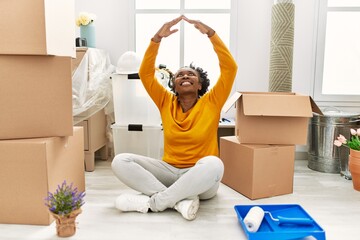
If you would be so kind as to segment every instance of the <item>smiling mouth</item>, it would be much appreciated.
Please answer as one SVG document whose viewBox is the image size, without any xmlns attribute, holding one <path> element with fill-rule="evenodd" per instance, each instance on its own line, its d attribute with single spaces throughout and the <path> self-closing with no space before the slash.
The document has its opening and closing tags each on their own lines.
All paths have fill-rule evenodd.
<svg viewBox="0 0 360 240">
<path fill-rule="evenodd" d="M 185 82 L 180 83 L 180 86 L 187 86 L 194 85 L 192 83 L 188 81 L 183 81 Z"/>
</svg>

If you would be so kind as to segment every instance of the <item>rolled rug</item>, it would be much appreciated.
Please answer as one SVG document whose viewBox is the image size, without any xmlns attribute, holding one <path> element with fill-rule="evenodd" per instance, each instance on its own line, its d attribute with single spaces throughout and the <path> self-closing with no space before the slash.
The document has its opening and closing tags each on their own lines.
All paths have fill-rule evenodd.
<svg viewBox="0 0 360 240">
<path fill-rule="evenodd" d="M 292 92 L 292 73 L 293 53 L 294 31 L 294 15 L 295 7 L 291 0 L 279 0 L 272 6 L 271 34 L 270 59 L 269 89 L 270 92 Z"/>
</svg>

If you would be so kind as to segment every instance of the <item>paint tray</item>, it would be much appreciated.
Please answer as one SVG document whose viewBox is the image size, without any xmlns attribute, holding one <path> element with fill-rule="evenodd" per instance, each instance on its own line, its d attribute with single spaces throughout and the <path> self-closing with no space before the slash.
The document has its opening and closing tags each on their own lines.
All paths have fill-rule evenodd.
<svg viewBox="0 0 360 240">
<path fill-rule="evenodd" d="M 243 229 L 249 240 L 283 240 L 300 239 L 311 236 L 319 240 L 324 240 L 326 239 L 324 230 L 318 224 L 300 205 L 294 204 L 281 204 L 277 205 L 238 205 L 234 206 L 236 212 L 238 217 L 239 222 Z M 272 220 L 269 214 L 265 214 L 261 224 L 257 232 L 249 232 L 244 224 L 243 220 L 249 211 L 253 206 L 259 206 L 265 211 L 270 212 L 273 217 L 277 218 L 278 216 L 290 218 L 308 218 L 314 221 L 309 225 L 304 225 L 290 224 L 280 225 L 275 221 Z"/>
</svg>

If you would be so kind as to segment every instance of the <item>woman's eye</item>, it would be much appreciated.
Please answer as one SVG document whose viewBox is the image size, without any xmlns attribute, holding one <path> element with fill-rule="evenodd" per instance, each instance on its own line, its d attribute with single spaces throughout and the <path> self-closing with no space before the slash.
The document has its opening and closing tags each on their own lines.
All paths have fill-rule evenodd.
<svg viewBox="0 0 360 240">
<path fill-rule="evenodd" d="M 188 72 L 190 73 L 178 73 L 180 74 L 176 75 L 175 79 L 176 78 L 184 77 L 186 74 L 189 78 L 189 76 L 192 77 L 196 76 L 196 74 L 192 72 Z"/>
</svg>

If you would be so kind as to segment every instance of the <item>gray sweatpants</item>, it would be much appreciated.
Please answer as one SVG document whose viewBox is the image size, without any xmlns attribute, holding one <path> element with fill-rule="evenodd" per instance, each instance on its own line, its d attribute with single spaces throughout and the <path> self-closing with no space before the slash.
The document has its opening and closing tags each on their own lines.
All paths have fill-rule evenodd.
<svg viewBox="0 0 360 240">
<path fill-rule="evenodd" d="M 190 199 L 199 196 L 200 199 L 209 199 L 215 196 L 219 187 L 220 182 L 223 176 L 224 168 L 222 161 L 217 156 L 208 156 L 201 159 L 192 167 L 188 168 L 177 168 L 161 160 L 151 158 L 139 155 L 127 153 L 122 153 L 115 156 L 112 162 L 112 169 L 114 173 L 124 184 L 133 189 L 151 197 L 150 200 L 150 209 L 154 212 L 162 211 L 168 208 L 173 208 L 178 201 L 185 199 Z"/>
</svg>

